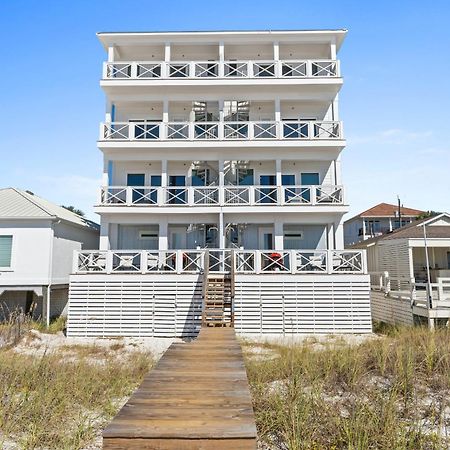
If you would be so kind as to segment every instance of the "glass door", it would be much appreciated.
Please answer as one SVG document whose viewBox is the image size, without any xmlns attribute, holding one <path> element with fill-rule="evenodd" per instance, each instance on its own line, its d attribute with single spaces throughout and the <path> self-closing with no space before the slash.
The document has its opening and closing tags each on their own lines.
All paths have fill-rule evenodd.
<svg viewBox="0 0 450 450">
<path fill-rule="evenodd" d="M 260 185 L 261 187 L 259 191 L 259 195 L 256 200 L 260 203 L 277 203 L 276 177 L 275 175 L 260 175 Z M 266 188 L 262 187 L 264 186 L 269 186 Z"/>
<path fill-rule="evenodd" d="M 138 186 L 145 186 L 145 174 L 127 174 L 127 186 L 135 187 Z M 144 200 L 144 189 L 133 189 L 132 196 L 132 200 L 133 204 L 136 203 L 142 203 Z"/>
<path fill-rule="evenodd" d="M 317 173 L 302 173 L 301 176 L 301 185 L 304 186 L 309 186 L 313 185 L 316 186 L 320 184 L 319 181 L 319 174 Z M 308 190 L 302 194 L 302 198 L 304 201 L 309 203 L 311 200 L 311 195 L 309 190 Z"/>
<path fill-rule="evenodd" d="M 170 175 L 169 178 L 169 195 L 168 204 L 187 204 L 185 185 L 186 187 L 185 178 L 187 178 L 183 175 Z M 173 187 L 179 187 L 182 189 L 173 189 Z"/>
</svg>

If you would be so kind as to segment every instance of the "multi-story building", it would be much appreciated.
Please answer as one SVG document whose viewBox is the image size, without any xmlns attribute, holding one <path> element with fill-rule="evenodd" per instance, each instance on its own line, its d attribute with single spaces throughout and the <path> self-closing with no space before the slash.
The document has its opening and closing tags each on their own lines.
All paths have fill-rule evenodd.
<svg viewBox="0 0 450 450">
<path fill-rule="evenodd" d="M 385 203 L 380 203 L 345 221 L 344 226 L 344 240 L 345 246 L 352 245 L 356 243 L 388 233 L 411 223 L 419 216 L 425 212 L 423 211 L 401 206 L 400 208 L 396 205 Z"/>
<path fill-rule="evenodd" d="M 208 276 L 231 277 L 233 301 L 228 314 L 240 332 L 371 331 L 367 278 L 362 251 L 344 251 L 342 216 L 348 211 L 341 175 L 341 152 L 345 145 L 342 123 L 339 119 L 338 94 L 343 82 L 337 54 L 347 31 L 343 30 L 315 31 L 186 32 L 164 33 L 98 33 L 107 55 L 100 84 L 107 98 L 105 120 L 100 125 L 99 147 L 104 157 L 103 181 L 95 210 L 101 217 L 100 252 L 76 254 L 72 288 L 72 314 L 69 318 L 69 333 L 120 333 L 157 334 L 185 307 L 183 318 L 174 319 L 175 335 L 192 330 L 202 309 L 201 292 L 206 298 Z M 85 314 L 96 282 L 102 301 L 120 297 L 120 301 L 92 307 L 101 317 L 89 329 Z M 133 305 L 120 328 L 111 325 L 128 302 Z M 164 321 L 155 311 L 168 311 Z M 149 314 L 147 323 L 142 318 L 142 310 Z M 152 331 L 144 331 L 145 323 L 151 324 Z M 144 290 L 150 300 L 142 304 Z M 129 293 L 136 288 L 139 298 Z"/>
</svg>

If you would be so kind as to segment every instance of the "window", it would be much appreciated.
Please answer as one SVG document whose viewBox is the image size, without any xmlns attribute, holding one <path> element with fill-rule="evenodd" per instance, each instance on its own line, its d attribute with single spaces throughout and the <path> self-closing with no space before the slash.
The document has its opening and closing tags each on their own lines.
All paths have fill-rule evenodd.
<svg viewBox="0 0 450 450">
<path fill-rule="evenodd" d="M 139 239 L 142 240 L 149 240 L 158 239 L 158 234 L 147 231 L 139 231 Z"/>
<path fill-rule="evenodd" d="M 13 237 L 11 236 L 13 235 L 0 235 L 0 268 L 7 268 L 11 267 L 12 242 Z"/>
</svg>

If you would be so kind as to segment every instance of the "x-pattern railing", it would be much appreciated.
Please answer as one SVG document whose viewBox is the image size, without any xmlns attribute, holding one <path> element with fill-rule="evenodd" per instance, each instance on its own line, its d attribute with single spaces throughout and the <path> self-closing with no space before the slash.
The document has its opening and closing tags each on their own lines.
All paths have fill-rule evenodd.
<svg viewBox="0 0 450 450">
<path fill-rule="evenodd" d="M 250 273 L 254 272 L 255 268 L 255 251 L 250 251 L 241 250 L 236 252 L 236 256 L 235 260 L 236 268 L 236 272 L 243 273 Z"/>
<path fill-rule="evenodd" d="M 137 66 L 137 78 L 161 78 L 161 68 L 162 64 L 160 63 L 138 63 Z"/>
<path fill-rule="evenodd" d="M 327 272 L 327 251 L 295 251 L 295 270 L 299 272 Z"/>
<path fill-rule="evenodd" d="M 170 204 L 177 204 L 175 205 L 184 204 L 188 204 L 188 188 L 186 187 L 168 187 L 167 190 L 168 198 L 167 202 Z"/>
<path fill-rule="evenodd" d="M 224 186 L 224 204 L 250 204 L 249 194 L 249 190 L 250 190 L 248 186 Z"/>
<path fill-rule="evenodd" d="M 247 139 L 249 136 L 248 132 L 249 130 L 249 126 L 248 122 L 224 122 L 224 139 Z"/>
<path fill-rule="evenodd" d="M 255 204 L 276 203 L 277 203 L 278 195 L 278 190 L 277 186 L 263 186 L 259 187 L 255 187 Z"/>
<path fill-rule="evenodd" d="M 252 125 L 254 126 L 253 133 L 253 137 L 256 139 L 272 139 L 277 138 L 277 129 L 276 122 L 257 122 Z"/>
<path fill-rule="evenodd" d="M 139 187 L 132 187 L 128 189 L 132 190 L 131 191 L 131 204 L 157 204 L 157 199 L 158 187 L 151 188 Z"/>
<path fill-rule="evenodd" d="M 337 74 L 337 65 L 336 61 L 312 61 L 312 76 L 317 77 L 335 77 Z"/>
<path fill-rule="evenodd" d="M 317 186 L 316 191 L 317 191 L 316 198 L 316 203 L 324 203 L 328 204 L 330 203 L 335 204 L 339 204 L 343 203 L 343 190 L 341 186 Z"/>
<path fill-rule="evenodd" d="M 311 192 L 311 186 L 283 186 L 284 194 L 284 203 L 289 204 L 308 204 L 312 203 Z"/>
<path fill-rule="evenodd" d="M 288 139 L 304 139 L 309 137 L 309 127 L 308 122 L 299 122 L 283 121 L 283 138 Z"/>
<path fill-rule="evenodd" d="M 168 71 L 168 76 L 172 78 L 182 78 L 189 77 L 189 63 L 169 63 L 168 66 L 169 70 Z"/>
<path fill-rule="evenodd" d="M 289 263 L 289 255 L 290 255 L 288 251 L 279 251 L 272 250 L 260 252 L 261 260 L 261 272 L 276 271 L 281 271 L 286 272 L 290 270 Z"/>
<path fill-rule="evenodd" d="M 217 77 L 218 75 L 218 70 L 219 64 L 216 62 L 202 62 L 198 63 L 195 63 L 195 69 L 194 69 L 196 78 L 197 77 Z"/>
<path fill-rule="evenodd" d="M 224 62 L 224 76 L 229 78 L 238 77 L 247 77 L 248 75 L 248 62 L 239 62 L 235 61 L 237 62 Z"/>
<path fill-rule="evenodd" d="M 167 126 L 167 138 L 170 139 L 188 139 L 189 135 L 189 123 L 177 123 L 173 122 L 175 123 L 168 123 Z"/>
<path fill-rule="evenodd" d="M 112 268 L 112 272 L 139 272 L 141 269 L 141 252 L 137 251 L 135 252 L 113 252 L 112 257 L 113 255 Z"/>
<path fill-rule="evenodd" d="M 196 139 L 218 139 L 218 132 L 219 124 L 217 123 L 206 123 L 196 122 L 194 128 L 195 132 L 194 137 Z"/>
<path fill-rule="evenodd" d="M 361 252 L 339 251 L 332 251 L 332 266 L 333 272 L 361 272 L 363 269 L 363 258 Z"/>
<path fill-rule="evenodd" d="M 103 187 L 101 191 L 101 200 L 102 204 L 122 204 L 126 203 L 127 187 Z"/>
<path fill-rule="evenodd" d="M 160 123 L 152 123 L 154 124 L 146 123 L 134 123 L 134 127 L 135 131 L 134 134 L 135 139 L 160 139 Z"/>
<path fill-rule="evenodd" d="M 319 139 L 340 139 L 340 124 L 337 122 L 324 122 L 316 121 L 311 123 L 314 125 L 314 138 Z"/>
<path fill-rule="evenodd" d="M 107 123 L 103 124 L 103 139 L 109 140 L 118 139 L 128 139 L 130 136 L 129 132 L 130 124 L 128 123 L 123 123 L 116 122 L 112 123 Z"/>
<path fill-rule="evenodd" d="M 106 74 L 107 78 L 130 78 L 131 76 L 131 71 L 132 63 L 107 63 L 106 68 Z"/>
<path fill-rule="evenodd" d="M 210 272 L 230 272 L 232 263 L 236 273 L 291 273 L 295 274 L 310 273 L 344 274 L 349 273 L 357 274 L 366 272 L 364 251 L 354 250 L 264 250 L 226 249 L 202 249 L 196 250 L 189 249 L 185 250 L 100 250 L 75 252 L 73 273 L 153 273 L 157 272 L 188 273 L 199 273 L 204 272 L 206 261 Z M 208 250 L 209 258 L 204 257 Z"/>
<path fill-rule="evenodd" d="M 307 75 L 307 62 L 305 61 L 301 61 L 299 62 L 282 62 L 282 77 L 306 77 Z"/>
<path fill-rule="evenodd" d="M 279 77 L 283 78 L 296 77 L 300 78 L 329 77 L 339 77 L 339 63 L 335 60 L 289 60 L 273 61 L 247 60 L 245 61 L 163 61 L 105 62 L 104 69 L 104 77 L 111 79 L 128 79 L 132 78 L 141 79 L 176 78 L 215 78 L 219 77 L 232 78 L 257 78 L 266 77 L 270 78 Z"/>
<path fill-rule="evenodd" d="M 274 77 L 275 75 L 275 62 L 254 62 L 253 65 L 253 72 L 255 77 Z"/>
<path fill-rule="evenodd" d="M 100 272 L 106 270 L 106 259 L 107 251 L 96 251 L 94 252 L 78 252 L 77 264 L 79 272 Z"/>
<path fill-rule="evenodd" d="M 194 204 L 210 205 L 214 205 L 218 204 L 219 200 L 219 187 L 193 187 L 194 197 Z"/>
</svg>

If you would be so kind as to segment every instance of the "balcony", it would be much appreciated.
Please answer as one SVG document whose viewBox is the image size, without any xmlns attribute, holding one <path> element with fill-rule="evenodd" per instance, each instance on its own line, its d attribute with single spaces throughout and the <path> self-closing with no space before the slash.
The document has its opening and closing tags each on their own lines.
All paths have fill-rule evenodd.
<svg viewBox="0 0 450 450">
<path fill-rule="evenodd" d="M 106 206 L 169 207 L 173 206 L 178 207 L 189 206 L 193 207 L 201 206 L 287 206 L 344 205 L 344 187 L 337 185 L 319 185 L 315 186 L 207 186 L 163 187 L 139 186 L 113 186 L 101 187 L 99 205 Z"/>
<path fill-rule="evenodd" d="M 287 79 L 298 78 L 340 78 L 339 60 L 319 60 L 249 61 L 244 61 L 201 61 L 139 62 L 135 61 L 129 62 L 105 62 L 103 68 L 103 79 L 107 80 L 112 79 L 146 80 L 169 79 L 179 80 L 184 79 L 198 79 L 203 80 L 207 79 L 274 78 L 283 78 Z"/>
<path fill-rule="evenodd" d="M 133 273 L 137 274 L 156 273 L 204 273 L 206 268 L 209 273 L 233 272 L 238 274 L 367 274 L 364 250 L 271 250 L 267 251 L 236 249 L 202 249 L 196 250 L 188 249 L 186 250 L 121 250 L 107 251 L 99 250 L 74 252 L 73 273 L 82 274 L 94 274 Z"/>
<path fill-rule="evenodd" d="M 343 140 L 342 122 L 336 121 L 248 121 L 230 122 L 224 121 L 222 122 L 123 122 L 101 123 L 99 141 L 194 141 L 203 141 L 270 140 L 313 140 L 317 141 L 324 140 Z"/>
</svg>

